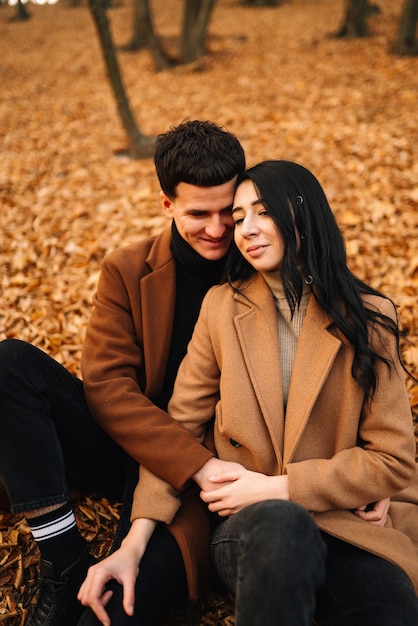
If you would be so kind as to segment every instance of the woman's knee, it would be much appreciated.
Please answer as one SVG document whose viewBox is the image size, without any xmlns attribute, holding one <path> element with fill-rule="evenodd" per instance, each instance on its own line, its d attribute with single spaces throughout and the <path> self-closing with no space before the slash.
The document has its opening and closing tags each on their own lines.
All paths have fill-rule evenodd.
<svg viewBox="0 0 418 626">
<path fill-rule="evenodd" d="M 304 562 L 308 554 L 310 560 L 320 563 L 325 559 L 326 548 L 318 528 L 309 512 L 299 505 L 288 501 L 278 500 L 266 500 L 247 507 L 227 520 L 224 533 L 221 528 L 218 537 L 214 536 L 214 543 L 225 541 L 239 543 L 241 553 L 247 553 L 252 558 L 258 558 L 257 555 L 265 555 L 266 561 L 276 562 L 285 560 L 289 563 Z"/>
<path fill-rule="evenodd" d="M 319 531 L 311 515 L 301 506 L 291 502 L 279 500 L 268 500 L 248 506 L 225 521 L 214 532 L 211 549 L 215 567 L 221 579 L 231 592 L 235 594 L 238 582 L 243 576 L 246 581 L 256 585 L 255 580 L 262 581 L 276 580 L 283 588 L 288 585 L 310 590 L 320 586 L 325 576 L 325 564 L 326 548 Z"/>
<path fill-rule="evenodd" d="M 320 537 L 317 527 L 311 515 L 301 506 L 292 502 L 278 499 L 276 500 L 267 500 L 249 506 L 241 512 L 246 531 L 251 536 L 251 540 L 256 540 L 256 538 L 262 536 L 267 542 L 271 539 L 276 539 L 279 534 L 284 541 L 288 541 L 291 537 L 296 537 L 300 540 L 309 539 L 314 536 Z"/>
</svg>

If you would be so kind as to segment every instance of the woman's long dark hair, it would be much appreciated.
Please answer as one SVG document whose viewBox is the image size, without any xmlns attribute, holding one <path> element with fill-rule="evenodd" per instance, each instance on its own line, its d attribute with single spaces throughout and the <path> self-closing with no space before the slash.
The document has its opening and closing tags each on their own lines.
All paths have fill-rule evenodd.
<svg viewBox="0 0 418 626">
<path fill-rule="evenodd" d="M 354 275 L 347 266 L 344 241 L 321 185 L 311 172 L 299 164 L 281 160 L 268 160 L 249 169 L 237 179 L 237 187 L 245 180 L 251 180 L 261 201 L 282 235 L 285 248 L 283 261 L 279 271 L 286 297 L 293 314 L 301 299 L 305 276 L 310 275 L 313 279 L 312 287 L 314 295 L 333 323 L 352 345 L 354 349 L 352 375 L 368 398 L 372 398 L 377 386 L 376 361 L 382 361 L 389 369 L 393 365 L 389 357 L 376 352 L 371 345 L 368 329 L 370 325 L 377 325 L 393 334 L 396 340 L 398 354 L 400 359 L 400 333 L 397 322 L 378 311 L 365 306 L 361 295 L 382 295 Z M 228 283 L 239 285 L 257 271 L 244 258 L 233 244 L 227 262 Z M 299 251 L 296 230 L 300 238 Z"/>
</svg>

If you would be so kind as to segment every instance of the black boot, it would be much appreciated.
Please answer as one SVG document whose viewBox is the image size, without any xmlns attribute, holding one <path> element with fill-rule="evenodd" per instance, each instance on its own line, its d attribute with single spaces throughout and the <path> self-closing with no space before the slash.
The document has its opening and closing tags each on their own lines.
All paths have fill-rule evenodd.
<svg viewBox="0 0 418 626">
<path fill-rule="evenodd" d="M 40 583 L 36 605 L 27 622 L 27 626 L 76 626 L 84 608 L 77 599 L 78 590 L 85 578 L 88 568 L 94 562 L 85 546 L 77 561 L 64 571 L 58 579 L 50 562 L 44 560 L 40 560 Z"/>
</svg>

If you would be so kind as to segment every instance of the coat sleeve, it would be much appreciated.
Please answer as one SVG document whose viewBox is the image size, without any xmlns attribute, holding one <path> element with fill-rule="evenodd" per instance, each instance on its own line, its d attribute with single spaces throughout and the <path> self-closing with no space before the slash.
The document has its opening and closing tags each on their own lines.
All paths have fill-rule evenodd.
<svg viewBox="0 0 418 626">
<path fill-rule="evenodd" d="M 168 410 L 173 419 L 178 422 L 200 442 L 204 440 L 207 425 L 213 416 L 216 403 L 219 397 L 219 368 L 212 347 L 208 322 L 207 305 L 210 295 L 210 291 L 202 303 L 201 312 L 195 327 L 193 335 L 188 347 L 188 351 L 180 366 Z M 160 479 L 145 468 L 141 468 L 138 483 L 135 491 L 131 519 L 142 517 L 170 523 L 181 505 L 178 491 L 172 489 L 168 483 Z M 183 464 L 182 455 L 178 455 L 178 463 Z"/>
<path fill-rule="evenodd" d="M 328 458 L 314 458 L 288 463 L 285 469 L 289 479 L 290 498 L 311 511 L 320 512 L 335 509 L 349 509 L 391 496 L 407 486 L 415 471 L 415 440 L 412 417 L 405 382 L 405 375 L 398 358 L 395 339 L 392 334 L 380 327 L 375 326 L 370 335 L 375 351 L 390 359 L 391 367 L 378 360 L 376 365 L 378 380 L 377 388 L 372 401 L 364 400 L 358 427 L 358 442 L 356 446 L 340 450 Z M 385 315 L 395 318 L 392 304 L 387 300 L 381 300 L 380 309 Z"/>
<path fill-rule="evenodd" d="M 168 414 L 156 406 L 144 392 L 146 381 L 143 346 L 141 334 L 143 330 L 140 294 L 140 281 L 143 276 L 150 273 L 150 268 L 146 266 L 146 250 L 139 248 L 129 252 L 120 250 L 110 254 L 103 262 L 92 314 L 87 330 L 82 355 L 82 369 L 86 399 L 93 417 L 99 424 L 125 451 L 139 462 L 178 488 L 182 488 L 190 478 L 213 455 L 196 441 L 194 437 L 170 418 Z"/>
</svg>

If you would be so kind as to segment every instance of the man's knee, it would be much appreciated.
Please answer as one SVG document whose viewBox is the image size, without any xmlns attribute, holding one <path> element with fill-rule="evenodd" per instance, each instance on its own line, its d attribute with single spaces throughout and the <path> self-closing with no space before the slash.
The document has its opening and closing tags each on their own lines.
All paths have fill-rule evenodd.
<svg viewBox="0 0 418 626">
<path fill-rule="evenodd" d="M 21 340 L 10 338 L 8 338 L 0 341 L 0 356 L 2 360 L 5 357 L 13 357 L 22 350 L 24 350 L 26 346 L 31 345 Z"/>
<path fill-rule="evenodd" d="M 35 349 L 29 343 L 16 339 L 9 338 L 2 341 L 0 341 L 0 383 L 7 385 L 7 381 L 8 373 L 15 370 L 17 362 L 21 362 L 25 363 L 30 357 L 30 351 Z"/>
</svg>

